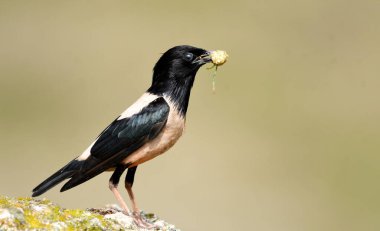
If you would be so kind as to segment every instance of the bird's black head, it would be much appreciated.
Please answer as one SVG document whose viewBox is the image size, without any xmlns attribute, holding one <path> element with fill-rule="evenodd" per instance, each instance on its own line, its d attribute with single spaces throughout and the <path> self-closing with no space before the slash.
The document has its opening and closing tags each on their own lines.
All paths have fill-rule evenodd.
<svg viewBox="0 0 380 231">
<path fill-rule="evenodd" d="M 206 63 L 211 61 L 209 52 L 203 49 L 185 45 L 177 46 L 170 49 L 163 54 L 154 67 L 153 82 L 152 84 L 157 84 L 159 85 L 165 82 L 178 81 L 180 82 L 187 78 L 194 77 L 199 68 Z"/>
<path fill-rule="evenodd" d="M 161 95 L 166 95 L 171 98 L 172 101 L 176 103 L 181 112 L 186 113 L 191 89 L 197 72 L 201 66 L 211 61 L 210 54 L 207 50 L 186 45 L 172 47 L 162 55 L 156 64 L 153 70 L 153 78 L 152 85 L 147 91 L 151 93 Z"/>
</svg>

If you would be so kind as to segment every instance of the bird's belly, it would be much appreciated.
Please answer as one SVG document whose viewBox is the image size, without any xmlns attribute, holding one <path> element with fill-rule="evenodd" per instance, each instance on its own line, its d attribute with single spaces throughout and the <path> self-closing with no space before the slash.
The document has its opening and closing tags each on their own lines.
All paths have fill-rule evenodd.
<svg viewBox="0 0 380 231">
<path fill-rule="evenodd" d="M 131 167 L 136 166 L 145 162 L 163 153 L 173 146 L 183 133 L 185 125 L 185 121 L 184 118 L 175 112 L 171 111 L 166 125 L 163 129 L 161 133 L 155 138 L 147 143 L 123 160 L 123 163 Z"/>
</svg>

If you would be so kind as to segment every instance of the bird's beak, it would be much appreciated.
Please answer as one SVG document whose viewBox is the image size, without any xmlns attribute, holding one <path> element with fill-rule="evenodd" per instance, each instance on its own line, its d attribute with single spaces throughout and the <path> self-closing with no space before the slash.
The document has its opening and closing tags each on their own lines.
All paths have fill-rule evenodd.
<svg viewBox="0 0 380 231">
<path fill-rule="evenodd" d="M 191 63 L 201 65 L 208 63 L 212 61 L 211 56 L 211 52 L 207 51 L 205 53 L 199 56 L 195 59 L 193 59 L 195 60 Z"/>
</svg>

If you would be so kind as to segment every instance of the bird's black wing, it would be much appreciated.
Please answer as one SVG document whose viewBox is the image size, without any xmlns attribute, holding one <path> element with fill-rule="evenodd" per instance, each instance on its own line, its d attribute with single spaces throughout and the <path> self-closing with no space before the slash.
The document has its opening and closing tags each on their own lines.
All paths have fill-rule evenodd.
<svg viewBox="0 0 380 231">
<path fill-rule="evenodd" d="M 84 160 L 73 160 L 42 183 L 33 190 L 33 196 L 40 195 L 49 189 L 65 179 L 72 178 L 62 187 L 61 191 L 65 191 L 82 183 L 90 179 L 106 170 L 114 167 L 133 152 L 149 141 L 153 139 L 161 132 L 167 121 L 170 108 L 164 98 L 159 97 L 146 106 L 139 112 L 129 117 L 121 119 L 117 119 L 110 124 L 99 136 L 96 141 L 92 146 L 88 158 Z"/>
<path fill-rule="evenodd" d="M 164 98 L 159 97 L 146 106 L 138 113 L 130 117 L 118 120 L 117 119 L 107 128 L 103 131 L 94 144 L 91 149 L 91 155 L 86 159 L 81 171 L 73 176 L 63 187 L 61 191 L 64 191 L 88 180 L 93 177 L 110 168 L 114 167 L 118 164 L 130 154 L 152 139 L 156 137 L 165 125 L 168 117 L 170 108 Z"/>
</svg>

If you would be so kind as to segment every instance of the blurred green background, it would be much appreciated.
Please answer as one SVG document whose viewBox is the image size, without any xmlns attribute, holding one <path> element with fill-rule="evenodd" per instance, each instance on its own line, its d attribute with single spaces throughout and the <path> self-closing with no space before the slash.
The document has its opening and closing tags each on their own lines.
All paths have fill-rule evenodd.
<svg viewBox="0 0 380 231">
<path fill-rule="evenodd" d="M 212 93 L 211 71 L 203 67 L 198 73 L 190 102 L 185 135 L 169 152 L 139 167 L 134 188 L 142 210 L 155 212 L 183 230 L 280 230 L 284 231 L 307 230 L 380 230 L 380 188 L 379 184 L 380 144 L 380 90 L 380 2 L 375 0 L 355 1 L 332 0 L 276 1 L 272 0 L 226 1 L 11 1 L 1 0 L 0 5 L 0 183 L 0 194 L 10 196 L 29 196 L 33 187 L 73 158 L 82 153 L 103 128 L 145 91 L 150 84 L 153 65 L 164 51 L 175 45 L 189 44 L 208 49 L 222 49 L 229 52 L 230 61 L 218 70 L 216 95 Z M 109 172 L 65 193 L 59 193 L 59 186 L 43 195 L 67 208 L 87 208 L 116 202 L 108 187 Z"/>
</svg>

